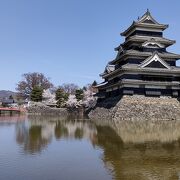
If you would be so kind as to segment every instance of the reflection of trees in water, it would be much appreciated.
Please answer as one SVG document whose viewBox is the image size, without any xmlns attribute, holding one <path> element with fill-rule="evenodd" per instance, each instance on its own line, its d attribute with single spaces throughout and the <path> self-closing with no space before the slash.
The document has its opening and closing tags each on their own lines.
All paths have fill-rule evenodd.
<svg viewBox="0 0 180 180">
<path fill-rule="evenodd" d="M 45 118 L 42 120 L 38 120 L 37 118 L 30 121 L 25 122 L 16 124 L 16 140 L 18 144 L 22 145 L 25 152 L 28 153 L 32 154 L 40 152 L 50 143 L 54 136 L 56 140 L 65 139 L 77 139 L 75 140 L 87 139 L 94 143 L 95 140 L 96 142 L 96 136 L 97 132 L 95 127 L 96 126 L 89 122 L 79 121 L 65 121 L 59 120 L 55 121 L 51 121 L 51 119 L 46 120 Z"/>
<path fill-rule="evenodd" d="M 92 127 L 87 126 L 86 128 L 87 123 L 86 122 L 82 123 L 84 122 L 67 121 L 69 122 L 62 121 L 58 121 L 57 123 L 56 121 L 55 131 L 55 135 L 56 139 L 66 138 L 70 138 L 81 139 L 84 137 L 84 129 L 86 129 L 86 130 Z"/>
<path fill-rule="evenodd" d="M 180 145 L 179 141 L 180 137 L 178 132 L 180 129 L 179 123 L 169 122 L 169 124 L 166 122 L 156 126 L 151 124 L 146 123 L 146 127 L 136 124 L 132 124 L 128 126 L 128 122 L 122 123 L 116 124 L 110 123 L 107 126 L 106 123 L 97 125 L 97 141 L 96 145 L 101 147 L 103 150 L 103 160 L 107 168 L 113 172 L 114 179 L 173 179 L 171 180 L 178 179 L 178 172 L 180 172 Z M 154 136 L 159 134 L 159 138 Z M 143 136 L 138 139 L 139 135 Z M 135 129 L 130 129 L 132 127 Z M 174 131 L 174 133 L 170 132 Z M 163 138 L 161 141 L 161 137 Z"/>
<path fill-rule="evenodd" d="M 56 139 L 63 139 L 61 138 L 68 139 L 78 139 L 76 140 L 85 139 L 89 139 L 93 141 L 93 139 L 95 136 L 97 132 L 94 124 L 90 123 L 86 121 L 58 121 L 56 122 L 55 131 L 55 135 Z"/>
<path fill-rule="evenodd" d="M 46 146 L 50 141 L 50 139 L 46 139 L 42 137 L 42 127 L 40 126 L 31 126 L 29 129 L 29 135 L 28 139 L 25 143 L 24 146 L 24 150 L 28 152 L 33 154 L 34 153 L 39 152 L 46 147 Z"/>
<path fill-rule="evenodd" d="M 68 137 L 68 129 L 61 123 L 63 122 L 57 121 L 56 124 L 54 132 L 56 139 L 61 139 L 63 137 Z"/>
<path fill-rule="evenodd" d="M 77 128 L 75 132 L 75 134 L 74 134 L 76 139 L 82 139 L 83 137 L 83 129 L 81 128 Z"/>
<path fill-rule="evenodd" d="M 52 138 L 47 138 L 42 136 L 42 126 L 37 125 L 28 126 L 23 123 L 18 123 L 16 127 L 16 140 L 18 144 L 22 145 L 25 153 L 29 153 L 32 154 L 40 152 L 50 143 L 51 139 Z"/>
<path fill-rule="evenodd" d="M 28 134 L 28 129 L 25 124 L 25 121 L 21 122 L 16 123 L 16 141 L 18 144 L 22 144 L 26 141 Z"/>
</svg>

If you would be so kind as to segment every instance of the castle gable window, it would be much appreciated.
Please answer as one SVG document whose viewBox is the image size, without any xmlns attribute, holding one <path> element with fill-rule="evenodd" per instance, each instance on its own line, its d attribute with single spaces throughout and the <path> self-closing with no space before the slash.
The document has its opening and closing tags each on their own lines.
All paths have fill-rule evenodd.
<svg viewBox="0 0 180 180">
<path fill-rule="evenodd" d="M 154 53 L 153 55 L 148 58 L 139 65 L 141 68 L 147 67 L 160 68 L 164 68 L 171 69 L 171 67 L 162 59 L 161 59 L 157 53 Z"/>
<path fill-rule="evenodd" d="M 142 44 L 143 47 L 152 48 L 162 48 L 166 47 L 162 44 L 157 42 L 153 39 L 151 41 L 147 41 Z"/>
</svg>

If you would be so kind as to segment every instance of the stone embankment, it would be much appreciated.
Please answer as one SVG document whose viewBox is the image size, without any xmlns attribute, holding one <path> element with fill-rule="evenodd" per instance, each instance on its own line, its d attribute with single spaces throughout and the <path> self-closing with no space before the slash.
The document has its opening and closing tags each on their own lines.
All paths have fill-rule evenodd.
<svg viewBox="0 0 180 180">
<path fill-rule="evenodd" d="M 31 103 L 29 107 L 27 109 L 28 114 L 37 115 L 53 115 L 65 117 L 68 117 L 69 114 L 67 109 L 65 108 L 52 108 L 45 105 L 41 103 Z"/>
<path fill-rule="evenodd" d="M 139 96 L 135 95 L 133 96 L 123 96 L 116 104 L 111 107 L 107 108 L 106 106 L 107 102 L 106 100 L 105 104 L 102 103 L 98 108 L 98 106 L 88 114 L 91 119 L 111 119 L 115 121 L 126 120 L 180 120 L 180 103 L 176 98 L 166 97 L 151 97 Z M 111 101 L 109 98 L 109 103 L 110 105 Z M 114 99 L 113 98 L 112 103 L 114 103 Z"/>
<path fill-rule="evenodd" d="M 68 118 L 77 118 L 82 119 L 86 117 L 85 115 L 84 108 L 85 107 L 71 108 L 53 108 L 46 105 L 40 102 L 31 102 L 28 107 L 27 110 L 28 115 L 37 115 L 54 116 L 59 117 L 67 119 Z"/>
</svg>

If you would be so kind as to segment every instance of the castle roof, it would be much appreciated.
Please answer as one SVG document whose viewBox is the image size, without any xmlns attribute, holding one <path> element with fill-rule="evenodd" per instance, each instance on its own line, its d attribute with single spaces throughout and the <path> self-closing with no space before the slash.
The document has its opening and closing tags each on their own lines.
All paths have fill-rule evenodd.
<svg viewBox="0 0 180 180">
<path fill-rule="evenodd" d="M 146 58 L 152 56 L 153 52 L 143 52 L 136 50 L 131 49 L 129 50 L 124 50 L 122 54 L 121 54 L 112 61 L 108 63 L 113 64 L 114 64 L 119 61 L 123 58 L 131 56 L 139 58 Z M 165 51 L 167 52 L 158 52 L 158 55 L 162 58 L 164 58 L 168 60 L 172 60 L 174 61 L 180 59 L 180 55 L 178 54 L 172 53 Z"/>
<path fill-rule="evenodd" d="M 132 25 L 127 29 L 123 32 L 120 34 L 123 36 L 127 36 L 133 32 L 134 30 L 139 29 L 139 30 L 148 29 L 149 31 L 151 30 L 162 31 L 168 28 L 168 25 L 166 24 L 161 24 L 159 23 L 154 19 L 148 9 L 147 11 L 142 17 L 137 20 L 139 21 L 133 21 Z"/>
<path fill-rule="evenodd" d="M 152 40 L 163 44 L 167 47 L 176 43 L 176 42 L 175 40 L 171 40 L 163 37 L 159 37 L 145 36 L 133 35 L 135 36 L 132 36 L 128 37 L 128 38 L 122 45 L 124 46 L 129 43 L 135 42 L 144 43 L 146 41 L 152 41 Z"/>
</svg>

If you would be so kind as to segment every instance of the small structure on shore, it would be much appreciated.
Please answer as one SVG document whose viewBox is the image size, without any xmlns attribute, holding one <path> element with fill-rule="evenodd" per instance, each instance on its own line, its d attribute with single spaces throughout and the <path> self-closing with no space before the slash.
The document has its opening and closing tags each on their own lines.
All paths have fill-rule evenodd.
<svg viewBox="0 0 180 180">
<path fill-rule="evenodd" d="M 100 102 L 109 98 L 121 95 L 135 95 L 156 96 L 160 97 L 161 96 L 180 97 L 180 68 L 176 66 L 176 61 L 180 59 L 180 55 L 168 52 L 167 48 L 175 43 L 175 41 L 167 39 L 163 37 L 163 31 L 168 28 L 168 25 L 161 24 L 154 19 L 148 9 L 147 12 L 140 18 L 135 22 L 134 20 L 130 27 L 120 35 L 125 36 L 125 42 L 120 45 L 116 48 L 117 54 L 116 58 L 108 63 L 104 72 L 100 76 L 104 79 L 103 83 L 97 85 L 98 91 L 97 95 Z"/>
</svg>

